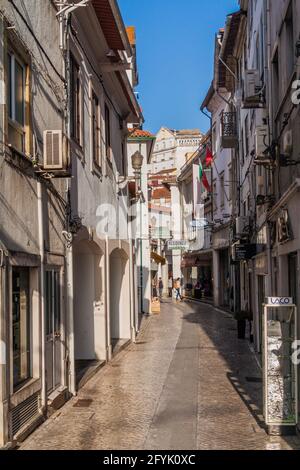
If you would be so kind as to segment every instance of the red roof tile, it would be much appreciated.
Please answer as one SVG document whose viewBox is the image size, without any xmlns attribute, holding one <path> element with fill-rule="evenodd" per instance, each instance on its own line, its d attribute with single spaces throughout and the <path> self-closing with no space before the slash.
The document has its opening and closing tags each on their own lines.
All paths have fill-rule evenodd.
<svg viewBox="0 0 300 470">
<path fill-rule="evenodd" d="M 129 138 L 151 138 L 155 139 L 155 136 L 151 133 L 150 132 L 139 129 L 132 129 L 134 130 L 129 130 Z"/>
<path fill-rule="evenodd" d="M 153 190 L 151 199 L 170 199 L 171 197 L 171 191 L 166 188 L 158 188 L 160 189 L 155 189 Z"/>
</svg>

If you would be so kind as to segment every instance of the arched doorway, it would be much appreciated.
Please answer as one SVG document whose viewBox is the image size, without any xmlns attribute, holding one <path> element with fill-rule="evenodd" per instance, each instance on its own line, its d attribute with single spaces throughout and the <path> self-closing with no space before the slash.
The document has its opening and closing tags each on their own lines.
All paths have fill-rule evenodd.
<svg viewBox="0 0 300 470">
<path fill-rule="evenodd" d="M 129 270 L 129 260 L 124 250 L 120 249 L 115 249 L 110 256 L 110 335 L 112 351 L 117 350 L 125 342 L 131 339 L 131 328 L 130 305 L 130 293 Z"/>
<path fill-rule="evenodd" d="M 96 243 L 84 240 L 74 246 L 74 345 L 76 376 L 77 386 L 82 384 L 84 378 L 106 358 L 106 330 L 103 283 L 104 277 L 103 255 L 102 252 Z"/>
</svg>

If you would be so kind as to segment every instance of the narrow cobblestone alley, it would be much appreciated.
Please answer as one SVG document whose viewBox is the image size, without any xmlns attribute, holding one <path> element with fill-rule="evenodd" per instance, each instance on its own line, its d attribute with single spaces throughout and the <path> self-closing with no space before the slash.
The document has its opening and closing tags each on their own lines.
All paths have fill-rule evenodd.
<svg viewBox="0 0 300 470">
<path fill-rule="evenodd" d="M 286 438 L 268 437 L 262 425 L 260 369 L 246 341 L 236 339 L 235 323 L 230 316 L 219 311 L 208 305 L 189 304 L 183 303 L 178 305 L 165 302 L 162 306 L 162 314 L 147 319 L 137 344 L 132 345 L 117 356 L 114 361 L 103 369 L 62 409 L 54 415 L 29 437 L 20 449 L 76 449 L 149 450 L 262 449 L 300 449 L 299 440 L 295 437 Z"/>
</svg>

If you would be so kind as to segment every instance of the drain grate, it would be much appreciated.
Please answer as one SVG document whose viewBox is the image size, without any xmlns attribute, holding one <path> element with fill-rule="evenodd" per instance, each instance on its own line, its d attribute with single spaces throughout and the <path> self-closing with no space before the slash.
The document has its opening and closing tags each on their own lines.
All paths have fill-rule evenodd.
<svg viewBox="0 0 300 470">
<path fill-rule="evenodd" d="M 262 383 L 262 378 L 258 377 L 245 377 L 246 381 L 252 383 Z"/>
<path fill-rule="evenodd" d="M 90 407 L 93 401 L 92 399 L 79 399 L 73 406 L 73 407 L 78 408 L 86 408 Z"/>
</svg>

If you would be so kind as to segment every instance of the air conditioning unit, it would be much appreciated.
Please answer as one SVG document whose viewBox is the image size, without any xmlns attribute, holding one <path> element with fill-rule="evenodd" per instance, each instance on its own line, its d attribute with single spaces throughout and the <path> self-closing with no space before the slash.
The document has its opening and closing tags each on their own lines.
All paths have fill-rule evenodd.
<svg viewBox="0 0 300 470">
<path fill-rule="evenodd" d="M 260 162 L 264 163 L 271 160 L 271 158 L 269 150 L 269 130 L 267 125 L 263 125 L 261 126 L 257 126 L 255 132 L 255 153 L 256 163 Z"/>
<path fill-rule="evenodd" d="M 249 234 L 250 217 L 248 216 L 242 216 L 236 218 L 236 234 L 237 238 L 241 238 L 244 236 Z"/>
<path fill-rule="evenodd" d="M 283 154 L 289 156 L 292 154 L 293 150 L 293 135 L 292 130 L 289 130 L 285 132 L 283 140 Z"/>
<path fill-rule="evenodd" d="M 43 146 L 44 150 L 43 155 L 43 170 L 64 170 L 66 165 L 63 156 L 63 136 L 61 130 L 45 130 L 44 133 Z"/>
<path fill-rule="evenodd" d="M 243 107 L 246 108 L 252 108 L 259 107 L 260 104 L 262 104 L 262 98 L 261 94 L 262 88 L 262 83 L 260 79 L 260 75 L 259 70 L 245 70 L 244 92 L 244 96 Z"/>
</svg>

